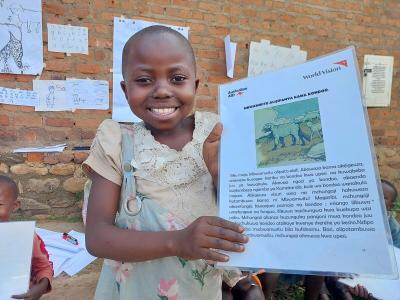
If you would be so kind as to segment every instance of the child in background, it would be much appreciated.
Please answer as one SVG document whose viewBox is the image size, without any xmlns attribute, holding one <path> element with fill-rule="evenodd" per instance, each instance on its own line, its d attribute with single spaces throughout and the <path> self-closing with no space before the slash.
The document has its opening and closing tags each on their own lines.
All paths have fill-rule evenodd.
<svg viewBox="0 0 400 300">
<path fill-rule="evenodd" d="M 391 212 L 393 209 L 394 204 L 398 196 L 398 192 L 396 188 L 393 183 L 392 183 L 387 180 L 383 179 L 381 180 L 383 193 L 384 196 L 386 208 L 388 212 L 388 220 L 393 242 L 393 245 L 398 248 L 400 248 L 400 225 L 394 217 L 393 213 Z"/>
<path fill-rule="evenodd" d="M 122 65 L 123 80 L 121 86 L 131 109 L 143 122 L 130 125 L 121 125 L 111 120 L 105 120 L 100 126 L 93 142 L 90 155 L 84 165 L 92 181 L 86 225 L 86 246 L 94 256 L 106 258 L 103 267 L 96 290 L 95 299 L 221 299 L 222 280 L 233 287 L 240 278 L 240 272 L 215 269 L 212 262 L 226 262 L 230 257 L 219 250 L 242 252 L 248 239 L 243 233 L 244 229 L 235 223 L 216 217 L 217 211 L 215 189 L 218 173 L 217 155 L 222 128 L 215 114 L 197 112 L 193 114 L 195 95 L 199 81 L 196 77 L 196 65 L 192 47 L 180 33 L 163 26 L 151 26 L 130 37 L 123 50 Z"/>
<path fill-rule="evenodd" d="M 12 298 L 17 299 L 22 299 L 35 300 L 40 299 L 43 294 L 49 292 L 51 289 L 51 283 L 53 276 L 53 271 L 52 264 L 49 260 L 49 257 L 43 242 L 39 236 L 35 234 L 34 236 L 31 269 L 30 287 L 27 293 L 19 295 L 13 295 Z M 12 212 L 17 210 L 20 206 L 20 201 L 17 200 L 18 196 L 18 190 L 14 181 L 8 177 L 0 175 L 0 222 L 8 222 Z"/>
</svg>

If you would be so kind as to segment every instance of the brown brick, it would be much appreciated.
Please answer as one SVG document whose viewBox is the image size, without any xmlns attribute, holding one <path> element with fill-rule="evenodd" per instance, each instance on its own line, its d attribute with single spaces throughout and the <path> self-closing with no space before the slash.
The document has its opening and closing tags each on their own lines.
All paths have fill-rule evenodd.
<svg viewBox="0 0 400 300">
<path fill-rule="evenodd" d="M 65 12 L 65 8 L 63 5 L 55 4 L 50 4 L 45 2 L 44 4 L 43 2 L 43 12 L 46 13 L 58 15 L 63 15 Z"/>
<path fill-rule="evenodd" d="M 6 115 L 0 115 L 0 126 L 10 125 L 9 124 L 9 117 Z"/>
<path fill-rule="evenodd" d="M 64 118 L 47 118 L 46 117 L 45 122 L 47 126 L 58 127 L 72 127 L 74 126 L 74 122 L 72 119 Z"/>
<path fill-rule="evenodd" d="M 80 164 L 84 161 L 85 161 L 89 154 L 88 152 L 75 152 L 74 155 L 74 162 L 78 164 Z"/>
<path fill-rule="evenodd" d="M 101 66 L 96 64 L 78 64 L 76 67 L 77 71 L 84 74 L 97 74 L 101 72 Z"/>
<path fill-rule="evenodd" d="M 71 69 L 71 64 L 68 62 L 58 59 L 54 60 L 48 61 L 46 63 L 45 69 L 49 71 L 66 72 L 70 71 Z"/>
<path fill-rule="evenodd" d="M 38 153 L 32 152 L 34 153 L 27 153 L 27 160 L 28 162 L 37 163 L 42 163 L 44 158 L 44 153 Z"/>
<path fill-rule="evenodd" d="M 40 115 L 36 114 L 20 114 L 14 116 L 13 121 L 14 125 L 19 126 L 39 127 L 40 127 L 43 125 L 42 118 Z"/>
</svg>

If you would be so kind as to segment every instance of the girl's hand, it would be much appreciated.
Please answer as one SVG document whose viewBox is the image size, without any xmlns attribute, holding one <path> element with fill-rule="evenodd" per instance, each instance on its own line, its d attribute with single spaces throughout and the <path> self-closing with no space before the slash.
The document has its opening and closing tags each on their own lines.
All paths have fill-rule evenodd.
<svg viewBox="0 0 400 300">
<path fill-rule="evenodd" d="M 203 145 L 203 158 L 208 169 L 212 177 L 214 186 L 217 187 L 218 181 L 219 170 L 218 161 L 218 157 L 220 141 L 221 136 L 223 128 L 221 123 L 217 123 L 205 141 Z"/>
<path fill-rule="evenodd" d="M 368 291 L 364 286 L 360 285 L 356 285 L 355 287 L 349 287 L 349 289 L 350 293 L 354 296 L 359 297 L 363 299 L 374 299 L 372 294 L 368 292 Z"/>
<path fill-rule="evenodd" d="M 48 278 L 44 278 L 40 280 L 40 282 L 34 285 L 29 289 L 27 293 L 18 295 L 13 295 L 12 298 L 15 299 L 35 300 L 36 300 L 40 299 L 43 294 L 47 291 L 50 283 Z"/>
<path fill-rule="evenodd" d="M 186 228 L 177 232 L 178 237 L 176 242 L 177 248 L 177 256 L 191 260 L 202 259 L 220 262 L 225 262 L 229 260 L 230 257 L 215 250 L 221 250 L 235 252 L 242 252 L 246 249 L 243 244 L 248 242 L 248 237 L 242 234 L 244 230 L 240 225 L 223 219 L 218 217 L 208 216 L 201 217 L 196 220 Z"/>
</svg>

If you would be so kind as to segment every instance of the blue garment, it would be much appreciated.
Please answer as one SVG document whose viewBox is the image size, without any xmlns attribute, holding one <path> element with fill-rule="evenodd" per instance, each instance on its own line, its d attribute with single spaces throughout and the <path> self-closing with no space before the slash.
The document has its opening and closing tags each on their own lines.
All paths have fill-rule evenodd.
<svg viewBox="0 0 400 300">
<path fill-rule="evenodd" d="M 394 217 L 393 215 L 390 215 L 388 219 L 390 231 L 392 236 L 393 244 L 395 247 L 400 248 L 400 225 Z"/>
</svg>

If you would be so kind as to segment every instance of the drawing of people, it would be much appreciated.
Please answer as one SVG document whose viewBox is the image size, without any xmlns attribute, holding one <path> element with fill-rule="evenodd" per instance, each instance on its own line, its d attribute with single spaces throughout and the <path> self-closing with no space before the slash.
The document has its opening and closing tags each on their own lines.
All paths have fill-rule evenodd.
<svg viewBox="0 0 400 300">
<path fill-rule="evenodd" d="M 55 93 L 55 87 L 51 85 L 48 87 L 49 93 L 46 97 L 46 104 L 47 108 L 54 108 L 55 102 L 55 96 L 54 91 Z"/>
</svg>

